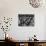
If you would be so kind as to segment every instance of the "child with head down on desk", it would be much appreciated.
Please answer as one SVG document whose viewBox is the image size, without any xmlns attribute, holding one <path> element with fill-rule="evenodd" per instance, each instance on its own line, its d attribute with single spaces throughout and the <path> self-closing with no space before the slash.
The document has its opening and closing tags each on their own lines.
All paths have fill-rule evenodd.
<svg viewBox="0 0 46 46">
<path fill-rule="evenodd" d="M 32 37 L 34 41 L 38 41 L 36 35 L 35 35 Z"/>
</svg>

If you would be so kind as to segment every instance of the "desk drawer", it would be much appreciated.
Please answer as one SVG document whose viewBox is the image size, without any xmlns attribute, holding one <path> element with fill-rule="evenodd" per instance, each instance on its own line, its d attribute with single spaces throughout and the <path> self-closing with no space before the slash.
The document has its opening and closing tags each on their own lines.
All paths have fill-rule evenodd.
<svg viewBox="0 0 46 46">
<path fill-rule="evenodd" d="M 16 43 L 16 46 L 28 46 L 28 43 Z"/>
</svg>

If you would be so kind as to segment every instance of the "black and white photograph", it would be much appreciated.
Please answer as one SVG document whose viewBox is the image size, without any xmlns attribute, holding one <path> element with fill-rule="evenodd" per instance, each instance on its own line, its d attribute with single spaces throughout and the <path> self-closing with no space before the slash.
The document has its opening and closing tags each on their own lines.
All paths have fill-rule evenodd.
<svg viewBox="0 0 46 46">
<path fill-rule="evenodd" d="M 18 14 L 18 26 L 34 26 L 34 14 Z"/>
</svg>

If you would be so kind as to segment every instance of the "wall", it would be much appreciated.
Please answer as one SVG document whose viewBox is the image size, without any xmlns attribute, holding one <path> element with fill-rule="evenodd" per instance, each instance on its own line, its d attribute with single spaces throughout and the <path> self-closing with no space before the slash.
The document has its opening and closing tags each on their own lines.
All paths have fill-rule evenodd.
<svg viewBox="0 0 46 46">
<path fill-rule="evenodd" d="M 37 35 L 37 39 L 42 40 L 46 39 L 45 38 L 45 33 L 46 35 L 45 30 L 45 18 L 46 12 L 45 14 L 46 10 L 45 6 L 46 8 L 46 6 L 43 5 L 43 7 L 35 8 L 31 7 L 28 0 L 0 0 L 0 18 L 5 16 L 8 17 L 13 17 L 13 20 L 12 25 L 10 31 L 7 32 L 9 33 L 18 40 L 26 40 L 30 38 L 28 37 L 32 37 L 35 33 Z M 29 26 L 31 27 L 19 27 L 18 24 L 18 14 L 34 14 L 35 16 L 35 26 L 33 27 Z M 2 32 L 4 34 L 1 30 L 0 32 L 0 36 L 1 35 L 2 35 Z M 1 36 L 0 37 L 0 39 L 5 39 Z"/>
</svg>

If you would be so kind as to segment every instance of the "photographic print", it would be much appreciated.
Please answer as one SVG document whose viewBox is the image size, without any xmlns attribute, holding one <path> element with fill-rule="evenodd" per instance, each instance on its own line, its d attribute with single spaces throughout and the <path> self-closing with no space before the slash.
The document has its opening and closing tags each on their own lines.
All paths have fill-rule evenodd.
<svg viewBox="0 0 46 46">
<path fill-rule="evenodd" d="M 18 14 L 18 26 L 34 26 L 34 14 Z"/>
</svg>

